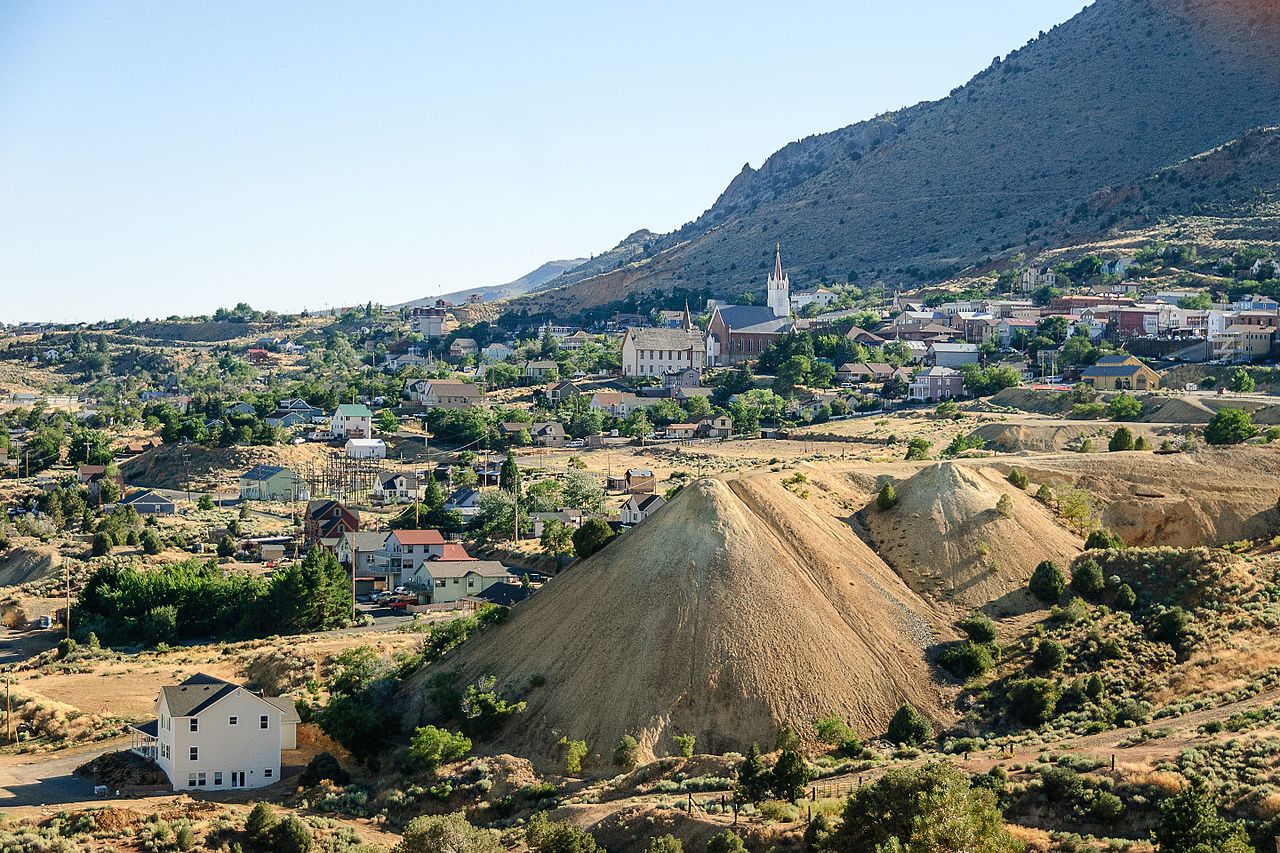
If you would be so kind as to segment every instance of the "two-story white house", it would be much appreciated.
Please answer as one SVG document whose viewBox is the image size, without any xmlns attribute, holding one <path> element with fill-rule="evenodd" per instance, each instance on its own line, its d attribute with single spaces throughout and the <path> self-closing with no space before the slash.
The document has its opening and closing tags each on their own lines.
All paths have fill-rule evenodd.
<svg viewBox="0 0 1280 853">
<path fill-rule="evenodd" d="M 173 789 L 209 789 L 213 790 L 267 787 L 280 779 L 281 751 L 296 749 L 296 729 L 299 719 L 293 700 L 282 697 L 264 697 L 241 686 L 198 673 L 179 685 L 163 687 L 155 703 L 156 719 L 135 727 L 132 751 L 154 760 L 167 776 Z"/>
<path fill-rule="evenodd" d="M 372 412 L 364 404 L 341 404 L 337 408 L 330 421 L 330 431 L 335 438 L 357 439 L 368 438 L 372 435 Z"/>
</svg>

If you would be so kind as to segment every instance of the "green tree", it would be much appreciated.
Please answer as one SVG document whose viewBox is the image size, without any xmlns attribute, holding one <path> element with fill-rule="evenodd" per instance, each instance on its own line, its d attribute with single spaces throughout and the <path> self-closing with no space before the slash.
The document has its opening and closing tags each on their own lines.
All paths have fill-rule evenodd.
<svg viewBox="0 0 1280 853">
<path fill-rule="evenodd" d="M 1232 373 L 1229 379 L 1229 388 L 1232 392 L 1239 393 L 1250 393 L 1254 391 L 1256 386 L 1255 381 L 1249 372 L 1243 368 L 1237 368 Z"/>
<path fill-rule="evenodd" d="M 109 554 L 114 544 L 112 537 L 109 533 L 102 531 L 94 535 L 91 546 L 91 556 L 97 557 Z"/>
<path fill-rule="evenodd" d="M 891 482 L 886 482 L 882 487 L 876 499 L 876 505 L 879 510 L 886 511 L 896 506 L 897 500 L 896 492 Z"/>
<path fill-rule="evenodd" d="M 1105 528 L 1098 528 L 1090 532 L 1085 542 L 1085 550 L 1104 550 L 1108 549 L 1121 550 L 1125 548 L 1125 544 L 1117 534 Z"/>
<path fill-rule="evenodd" d="M 416 728 L 409 749 L 409 758 L 431 773 L 441 764 L 458 760 L 466 756 L 472 748 L 471 739 L 460 733 L 454 733 L 432 725 Z"/>
<path fill-rule="evenodd" d="M 630 735 L 623 735 L 616 746 L 614 752 L 614 763 L 620 767 L 629 770 L 636 766 L 639 756 L 639 745 L 637 739 Z"/>
<path fill-rule="evenodd" d="M 144 552 L 149 555 L 155 555 L 160 553 L 163 549 L 163 543 L 159 536 L 152 530 L 148 529 L 142 533 L 140 541 Z"/>
<path fill-rule="evenodd" d="M 892 718 L 888 726 L 887 735 L 890 742 L 897 744 L 904 744 L 912 746 L 918 745 L 932 738 L 933 734 L 932 725 L 926 717 L 915 709 L 908 703 L 904 702 Z"/>
<path fill-rule="evenodd" d="M 273 831 L 271 845 L 273 853 L 307 853 L 311 850 L 313 843 L 313 837 L 310 827 L 296 816 L 290 815 L 280 822 Z"/>
<path fill-rule="evenodd" d="M 1105 588 L 1105 580 L 1102 570 L 1097 561 L 1091 558 L 1085 558 L 1078 561 L 1073 568 L 1071 584 L 1072 589 L 1084 597 L 1089 598 L 1099 595 Z"/>
<path fill-rule="evenodd" d="M 245 830 L 250 840 L 259 845 L 266 845 L 270 843 L 272 832 L 278 823 L 278 818 L 269 804 L 262 802 L 257 802 L 246 819 Z"/>
<path fill-rule="evenodd" d="M 1045 560 L 1037 565 L 1029 581 L 1029 589 L 1036 598 L 1045 603 L 1053 603 L 1058 601 L 1065 590 L 1066 584 L 1065 579 L 1059 567 L 1053 561 Z"/>
<path fill-rule="evenodd" d="M 691 734 L 685 734 L 681 735 L 676 735 L 674 739 L 678 752 L 682 757 L 689 758 L 693 756 L 696 743 L 696 737 Z"/>
<path fill-rule="evenodd" d="M 499 488 L 509 493 L 513 493 L 516 489 L 519 481 L 519 467 L 513 454 L 509 451 L 500 468 L 499 475 Z"/>
<path fill-rule="evenodd" d="M 1116 609 L 1128 611 L 1133 609 L 1136 603 L 1136 595 L 1129 584 L 1124 583 L 1117 589 L 1114 602 Z"/>
<path fill-rule="evenodd" d="M 747 754 L 737 770 L 737 781 L 735 789 L 736 794 L 744 801 L 750 803 L 758 803 L 767 798 L 770 785 L 769 771 L 764 763 L 758 744 L 753 743 Z"/>
<path fill-rule="evenodd" d="M 644 853 L 683 853 L 683 846 L 681 841 L 673 835 L 667 834 L 666 835 L 650 838 L 645 848 Z"/>
<path fill-rule="evenodd" d="M 978 643 L 994 643 L 997 638 L 996 626 L 992 620 L 984 614 L 976 612 L 958 622 L 958 627 L 966 634 L 971 641 Z"/>
<path fill-rule="evenodd" d="M 914 437 L 909 442 L 905 461 L 923 461 L 929 458 L 928 454 L 931 447 L 931 442 L 921 437 Z"/>
<path fill-rule="evenodd" d="M 384 409 L 379 412 L 374 421 L 374 425 L 379 432 L 386 434 L 390 434 L 398 432 L 401 427 L 400 419 L 389 409 Z"/>
<path fill-rule="evenodd" d="M 1053 718 L 1060 694 L 1060 688 L 1054 681 L 1043 678 L 1028 678 L 1010 682 L 1006 686 L 1006 695 L 1010 711 L 1016 719 L 1027 725 L 1040 725 L 1047 722 Z"/>
<path fill-rule="evenodd" d="M 796 749 L 786 749 L 781 752 L 770 774 L 770 788 L 774 795 L 793 803 L 804 795 L 805 787 L 812 778 L 812 772 L 807 763 Z"/>
<path fill-rule="evenodd" d="M 539 812 L 530 819 L 525 831 L 525 839 L 530 849 L 539 853 L 605 853 L 605 851 L 586 830 L 567 821 L 552 822 L 547 820 L 545 813 Z"/>
<path fill-rule="evenodd" d="M 201 510 L 211 510 L 216 507 L 212 498 L 209 494 L 201 494 L 197 500 L 197 508 Z"/>
<path fill-rule="evenodd" d="M 583 763 L 589 753 L 587 741 L 583 740 L 571 740 L 566 736 L 562 736 L 559 742 L 564 751 L 564 764 L 566 775 L 576 775 L 582 771 Z"/>
<path fill-rule="evenodd" d="M 1131 421 L 1136 419 L 1141 415 L 1143 407 L 1140 401 L 1130 394 L 1121 392 L 1108 403 L 1108 410 L 1110 418 L 1115 421 Z"/>
<path fill-rule="evenodd" d="M 887 853 L 952 853 L 956 851 L 981 851 L 985 853 L 1014 853 L 1023 847 L 1008 834 L 994 793 L 988 789 L 973 787 L 965 773 L 947 764 L 935 763 L 921 767 L 890 770 L 875 782 L 859 788 L 845 803 L 841 825 L 828 838 L 824 849 L 833 853 L 867 853 L 872 850 Z"/>
<path fill-rule="evenodd" d="M 574 549 L 577 556 L 584 559 L 596 553 L 602 549 L 613 539 L 615 535 L 611 527 L 603 519 L 590 518 L 571 535 Z"/>
<path fill-rule="evenodd" d="M 1019 469 L 1013 468 L 1010 472 L 1007 479 L 1013 485 L 1019 489 L 1025 490 L 1029 484 L 1029 480 L 1026 474 Z"/>
<path fill-rule="evenodd" d="M 497 833 L 492 830 L 478 828 L 468 821 L 463 811 L 442 815 L 425 815 L 414 818 L 405 829 L 400 843 L 394 848 L 393 853 L 502 853 L 504 848 Z"/>
<path fill-rule="evenodd" d="M 1132 431 L 1124 425 L 1116 429 L 1110 439 L 1108 449 L 1111 452 L 1115 452 L 1130 451 L 1134 449 L 1134 439 Z"/>
<path fill-rule="evenodd" d="M 625 434 L 633 438 L 645 439 L 653 432 L 653 426 L 646 413 L 643 409 L 637 409 L 628 416 L 626 424 L 624 428 Z"/>
<path fill-rule="evenodd" d="M 1239 409 L 1225 408 L 1218 411 L 1211 419 L 1205 430 L 1205 442 L 1211 445 L 1229 445 L 1242 443 L 1258 434 L 1249 412 Z"/>
<path fill-rule="evenodd" d="M 1012 498 L 1007 494 L 1001 494 L 996 505 L 996 511 L 1001 517 L 1008 518 L 1012 518 L 1015 510 Z"/>
<path fill-rule="evenodd" d="M 1202 781 L 1196 780 L 1182 789 L 1179 793 L 1160 802 L 1158 824 L 1151 837 L 1161 853 L 1253 853 L 1242 824 L 1225 820 L 1218 813 L 1215 796 Z"/>
<path fill-rule="evenodd" d="M 1065 648 L 1057 641 L 1050 639 L 1044 639 L 1037 645 L 1032 658 L 1033 667 L 1042 672 L 1054 672 L 1061 668 L 1066 658 Z"/>
<path fill-rule="evenodd" d="M 232 557 L 236 552 L 236 543 L 228 533 L 220 539 L 217 545 L 216 552 L 218 557 L 225 558 Z"/>
</svg>

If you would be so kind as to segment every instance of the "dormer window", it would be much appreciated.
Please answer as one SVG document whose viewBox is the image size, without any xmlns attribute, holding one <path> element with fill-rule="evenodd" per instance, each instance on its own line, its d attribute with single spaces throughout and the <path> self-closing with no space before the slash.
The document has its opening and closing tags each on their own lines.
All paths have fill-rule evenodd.
<svg viewBox="0 0 1280 853">
<path fill-rule="evenodd" d="M 199 719 L 194 717 L 189 719 L 189 730 L 192 732 L 198 732 L 199 728 Z"/>
</svg>

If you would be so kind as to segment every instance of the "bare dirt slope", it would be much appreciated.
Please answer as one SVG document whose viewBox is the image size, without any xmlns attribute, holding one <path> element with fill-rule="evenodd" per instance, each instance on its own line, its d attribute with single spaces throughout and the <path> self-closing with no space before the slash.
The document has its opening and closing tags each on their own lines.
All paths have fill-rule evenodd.
<svg viewBox="0 0 1280 853">
<path fill-rule="evenodd" d="M 0 561 L 0 586 L 16 586 L 50 577 L 61 565 L 61 557 L 56 548 L 39 544 L 33 540 L 33 544 L 17 547 L 6 554 Z"/>
<path fill-rule="evenodd" d="M 1083 548 L 1080 539 L 1060 525 L 1049 509 L 1007 481 L 1003 473 L 987 463 L 958 461 L 932 464 L 895 486 L 899 504 L 884 512 L 872 506 L 860 514 L 876 552 L 892 565 L 912 589 L 929 599 L 969 609 L 995 603 L 1016 608 L 1027 603 L 1024 589 L 1034 567 L 1045 558 L 1068 563 Z M 1004 518 L 995 507 L 1003 494 L 1008 494 L 1013 504 L 1013 514 Z"/>
<path fill-rule="evenodd" d="M 585 740 L 605 757 L 623 734 L 635 735 L 645 755 L 674 753 L 674 735 L 694 733 L 701 751 L 744 750 L 755 740 L 769 747 L 784 722 L 811 738 L 813 719 L 833 713 L 843 715 L 863 734 L 878 734 L 904 699 L 940 719 L 946 716 L 940 689 L 933 684 L 922 648 L 932 642 L 932 608 L 910 591 L 844 524 L 820 512 L 766 476 L 727 482 L 707 479 L 694 482 L 651 519 L 556 580 L 499 624 L 411 680 L 403 696 L 409 717 L 415 721 L 431 708 L 427 685 L 434 676 L 458 669 L 464 679 L 493 674 L 501 687 L 523 693 L 530 706 L 502 735 L 495 747 L 548 756 L 561 736 Z M 534 675 L 546 676 L 545 686 L 522 691 Z"/>
<path fill-rule="evenodd" d="M 1280 493 L 1280 449 L 1266 445 L 1229 448 L 1202 448 L 1193 453 L 1162 455 L 1138 452 L 1085 454 L 1062 453 L 1017 463 L 1036 482 L 1048 482 L 1051 486 L 1072 485 L 1090 490 L 1098 499 L 1101 523 L 1132 545 L 1158 545 L 1189 547 L 1274 535 L 1280 527 L 1276 506 Z"/>
</svg>

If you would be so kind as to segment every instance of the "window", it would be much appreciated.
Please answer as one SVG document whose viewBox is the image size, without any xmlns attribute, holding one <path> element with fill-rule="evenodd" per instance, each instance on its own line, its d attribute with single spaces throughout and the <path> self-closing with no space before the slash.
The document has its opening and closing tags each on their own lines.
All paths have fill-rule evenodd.
<svg viewBox="0 0 1280 853">
<path fill-rule="evenodd" d="M 229 725 L 234 726 L 238 725 L 238 716 L 229 716 Z"/>
<path fill-rule="evenodd" d="M 193 717 L 189 721 L 189 730 L 192 732 L 198 732 L 198 718 Z"/>
<path fill-rule="evenodd" d="M 196 787 L 196 773 L 190 773 L 188 777 L 188 787 Z"/>
<path fill-rule="evenodd" d="M 271 778 L 273 775 L 273 769 L 269 768 L 264 770 L 264 778 Z"/>
<path fill-rule="evenodd" d="M 213 775 L 213 782 L 214 786 L 222 786 L 223 782 L 223 771 L 215 771 Z"/>
<path fill-rule="evenodd" d="M 199 758 L 199 747 L 195 746 L 191 746 L 189 749 L 189 759 L 192 761 L 197 761 Z"/>
<path fill-rule="evenodd" d="M 269 719 L 268 715 L 260 715 L 260 729 L 264 729 L 264 730 L 269 728 Z"/>
<path fill-rule="evenodd" d="M 206 773 L 200 771 L 197 775 L 197 783 L 196 783 L 198 787 L 205 787 L 207 784 Z"/>
</svg>

